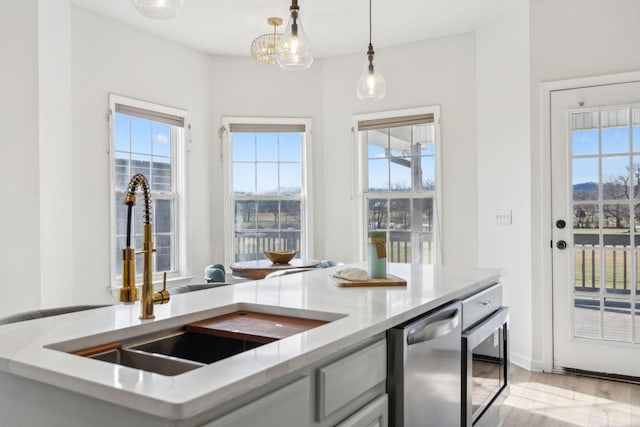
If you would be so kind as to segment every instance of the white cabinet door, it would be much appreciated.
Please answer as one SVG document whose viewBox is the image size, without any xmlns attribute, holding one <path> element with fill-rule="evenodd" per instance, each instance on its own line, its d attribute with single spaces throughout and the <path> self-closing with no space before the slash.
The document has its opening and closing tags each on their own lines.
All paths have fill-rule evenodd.
<svg viewBox="0 0 640 427">
<path fill-rule="evenodd" d="M 258 426 L 262 427 L 309 426 L 311 416 L 310 393 L 310 381 L 308 376 L 273 392 L 203 426 L 206 427 L 239 427 Z"/>
<path fill-rule="evenodd" d="M 384 394 L 368 404 L 360 410 L 335 427 L 388 427 L 388 398 L 386 394 Z"/>
<path fill-rule="evenodd" d="M 381 340 L 369 346 L 318 370 L 319 388 L 318 396 L 319 414 L 319 421 L 325 418 L 377 385 L 385 381 L 387 368 L 386 357 L 387 352 L 386 345 L 386 340 Z"/>
</svg>

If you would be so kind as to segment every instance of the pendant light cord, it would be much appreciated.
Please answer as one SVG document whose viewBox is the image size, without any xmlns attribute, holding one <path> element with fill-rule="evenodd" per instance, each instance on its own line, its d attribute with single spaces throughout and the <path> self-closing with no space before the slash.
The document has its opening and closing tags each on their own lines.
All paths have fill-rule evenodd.
<svg viewBox="0 0 640 427">
<path fill-rule="evenodd" d="M 371 1 L 373 0 L 369 0 L 369 37 L 369 41 L 370 45 L 372 41 L 372 20 L 371 5 Z"/>
</svg>

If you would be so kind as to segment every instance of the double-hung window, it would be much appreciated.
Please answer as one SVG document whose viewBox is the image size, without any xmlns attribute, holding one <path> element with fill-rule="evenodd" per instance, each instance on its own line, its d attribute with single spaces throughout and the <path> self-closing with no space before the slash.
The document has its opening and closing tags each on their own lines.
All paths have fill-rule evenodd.
<svg viewBox="0 0 640 427">
<path fill-rule="evenodd" d="M 310 144 L 310 119 L 224 118 L 224 128 L 227 132 L 226 155 L 229 179 L 227 187 L 229 204 L 227 208 L 227 245 L 230 262 L 265 259 L 264 251 L 296 250 L 298 258 L 310 257 L 308 246 L 310 225 L 308 193 L 309 187 L 308 155 Z"/>
<path fill-rule="evenodd" d="M 159 280 L 162 273 L 166 271 L 169 278 L 184 276 L 186 258 L 181 240 L 184 226 L 180 221 L 184 207 L 184 195 L 185 127 L 187 112 L 177 109 L 113 95 L 110 98 L 112 131 L 111 146 L 112 230 L 112 287 L 121 287 L 122 271 L 122 250 L 126 245 L 126 232 L 127 210 L 123 200 L 131 177 L 136 174 L 142 174 L 148 179 L 152 201 L 151 224 L 155 251 L 152 258 L 154 280 Z M 131 246 L 138 250 L 142 248 L 143 232 L 142 208 L 144 203 L 142 193 L 138 190 L 135 210 L 132 216 L 131 233 Z M 137 254 L 136 259 L 136 276 L 142 277 L 142 254 Z"/>
<path fill-rule="evenodd" d="M 357 131 L 361 155 L 363 214 L 363 232 L 376 231 L 385 231 L 387 236 L 388 256 L 390 262 L 433 264 L 437 259 L 437 223 L 436 216 L 438 179 L 437 168 L 439 106 L 420 109 L 357 116 Z"/>
</svg>

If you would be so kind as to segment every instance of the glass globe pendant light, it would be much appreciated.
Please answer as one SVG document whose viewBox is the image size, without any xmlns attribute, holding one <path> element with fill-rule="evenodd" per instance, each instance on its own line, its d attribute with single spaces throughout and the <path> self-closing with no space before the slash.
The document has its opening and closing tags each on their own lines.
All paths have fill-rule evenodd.
<svg viewBox="0 0 640 427">
<path fill-rule="evenodd" d="M 356 91 L 359 98 L 363 100 L 380 100 L 385 96 L 386 88 L 386 83 L 384 77 L 374 68 L 373 61 L 375 53 L 371 41 L 371 0 L 369 0 L 369 42 L 367 54 L 368 58 L 368 64 L 363 72 L 360 76 L 357 81 Z"/>
<path fill-rule="evenodd" d="M 303 29 L 299 14 L 298 0 L 292 0 L 290 8 L 290 17 L 286 29 L 280 38 L 277 49 L 277 54 L 276 59 L 278 64 L 282 69 L 291 70 L 303 70 L 309 68 L 313 62 L 313 58 L 311 45 Z"/>
<path fill-rule="evenodd" d="M 149 18 L 156 19 L 168 19 L 177 16 L 183 4 L 183 0 L 132 0 L 135 6 L 141 14 Z"/>
</svg>

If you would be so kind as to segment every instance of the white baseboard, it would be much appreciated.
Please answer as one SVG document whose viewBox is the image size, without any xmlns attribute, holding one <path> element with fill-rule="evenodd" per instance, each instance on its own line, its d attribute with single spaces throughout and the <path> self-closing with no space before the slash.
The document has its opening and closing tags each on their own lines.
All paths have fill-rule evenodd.
<svg viewBox="0 0 640 427">
<path fill-rule="evenodd" d="M 539 372 L 543 371 L 543 364 L 541 360 L 533 360 L 528 357 L 523 356 L 514 352 L 510 353 L 511 363 L 530 371 L 535 371 Z"/>
</svg>

